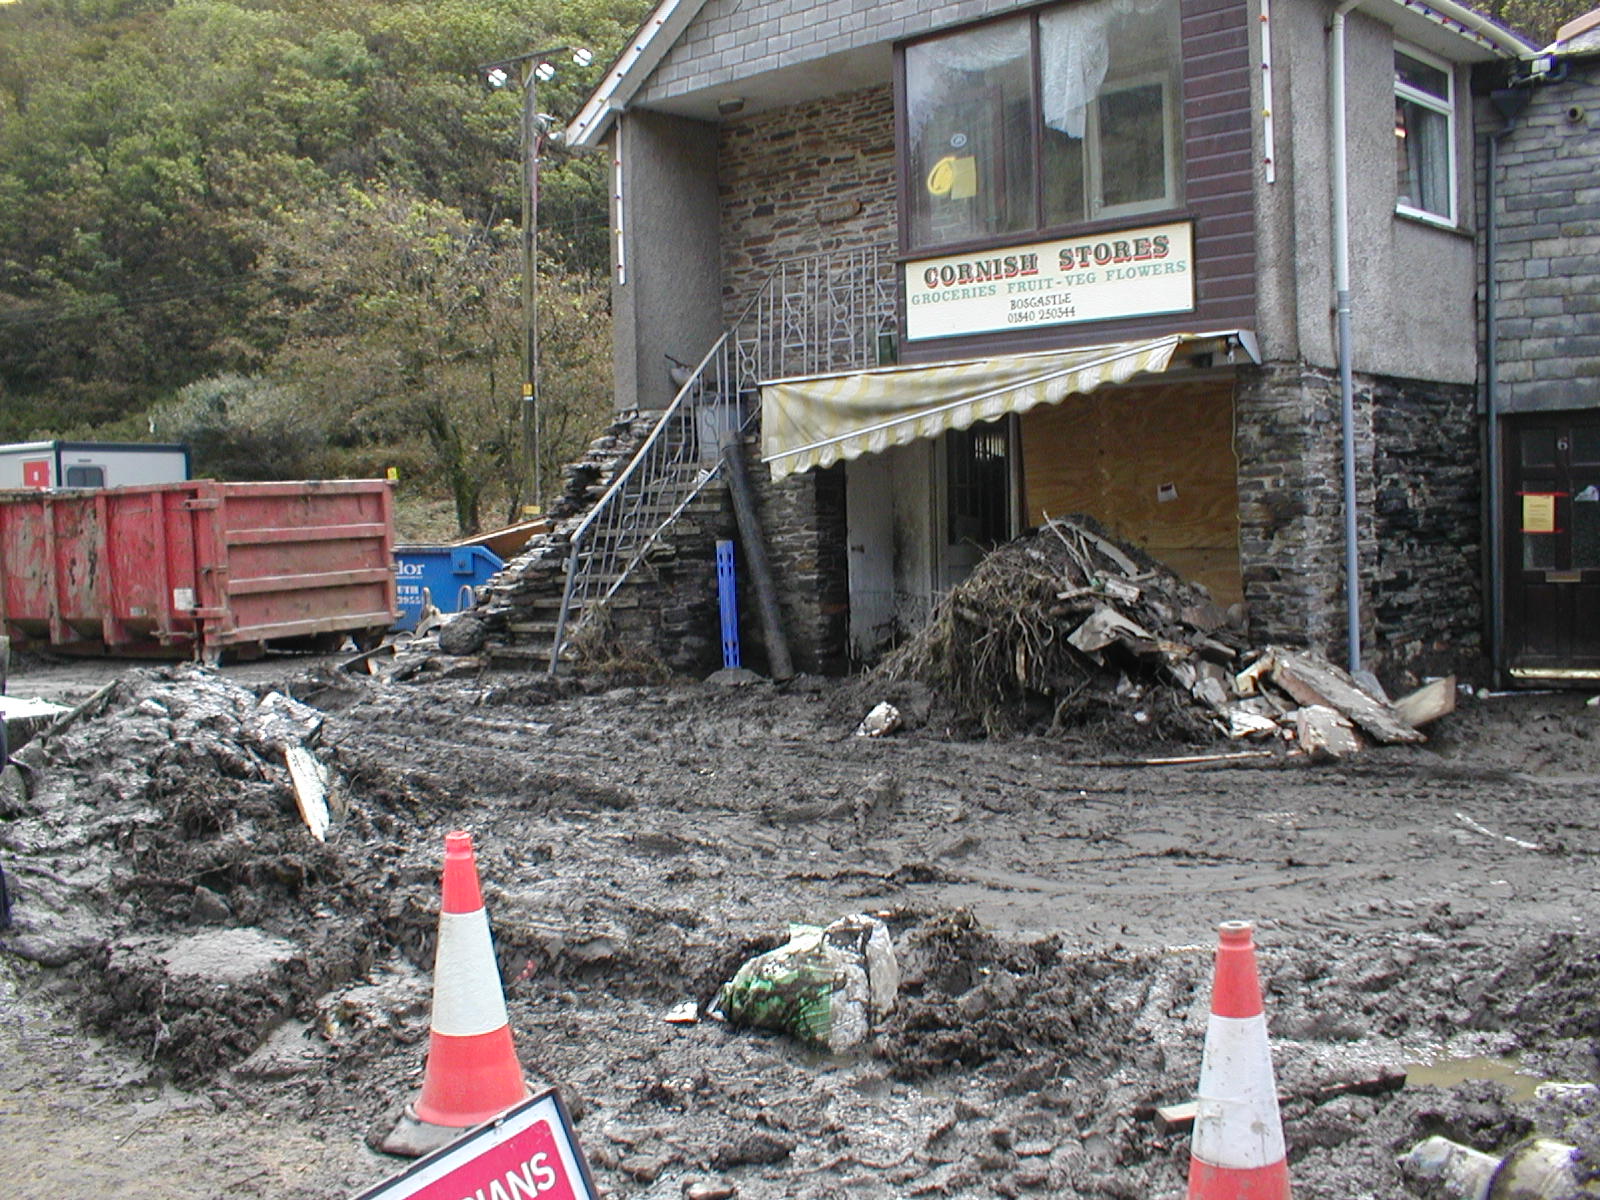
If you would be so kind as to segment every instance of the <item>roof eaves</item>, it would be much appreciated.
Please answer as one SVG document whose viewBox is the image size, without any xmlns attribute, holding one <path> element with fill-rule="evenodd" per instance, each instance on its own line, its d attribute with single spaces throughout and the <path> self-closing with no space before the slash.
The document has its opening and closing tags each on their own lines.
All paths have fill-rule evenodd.
<svg viewBox="0 0 1600 1200">
<path fill-rule="evenodd" d="M 572 147 L 593 148 L 600 143 L 615 116 L 624 109 L 702 8 L 707 0 L 661 0 L 641 25 L 566 129 L 566 143 Z"/>
<path fill-rule="evenodd" d="M 1377 3 L 1357 5 L 1370 11 L 1376 8 L 1387 7 L 1401 9 L 1431 21 L 1443 29 L 1492 52 L 1499 57 L 1518 60 L 1532 58 L 1538 54 L 1538 49 L 1520 35 L 1471 8 L 1451 0 L 1377 0 Z"/>
</svg>

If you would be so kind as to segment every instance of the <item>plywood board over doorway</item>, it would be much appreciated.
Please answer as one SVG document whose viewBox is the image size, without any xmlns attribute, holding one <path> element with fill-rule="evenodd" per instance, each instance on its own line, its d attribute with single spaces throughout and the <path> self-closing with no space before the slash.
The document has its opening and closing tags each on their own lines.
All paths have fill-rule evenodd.
<svg viewBox="0 0 1600 1200">
<path fill-rule="evenodd" d="M 1196 381 L 1171 381 L 1103 389 L 1030 411 L 1021 418 L 1023 488 L 1029 524 L 1039 524 L 1046 514 L 1086 513 L 1183 576 L 1207 587 L 1216 601 L 1225 605 L 1242 600 L 1232 378 L 1227 377 Z"/>
</svg>

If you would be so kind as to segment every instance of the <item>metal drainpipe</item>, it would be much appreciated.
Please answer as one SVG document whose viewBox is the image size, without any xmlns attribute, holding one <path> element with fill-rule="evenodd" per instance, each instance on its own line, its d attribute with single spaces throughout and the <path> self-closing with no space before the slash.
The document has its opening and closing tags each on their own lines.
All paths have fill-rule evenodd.
<svg viewBox="0 0 1600 1200">
<path fill-rule="evenodd" d="M 1332 181 L 1334 276 L 1341 404 L 1345 530 L 1345 563 L 1347 618 L 1347 650 L 1349 671 L 1361 670 L 1360 597 L 1351 330 L 1351 295 L 1349 273 L 1349 235 L 1347 137 L 1345 113 L 1345 15 L 1361 0 L 1344 0 L 1335 10 L 1331 21 L 1330 94 L 1333 168 Z"/>
<path fill-rule="evenodd" d="M 1497 150 L 1500 139 L 1512 130 L 1513 124 L 1509 123 L 1487 138 L 1485 246 L 1485 342 L 1486 470 L 1485 489 L 1489 546 L 1489 578 L 1486 596 L 1489 607 L 1490 662 L 1497 677 L 1502 665 L 1503 627 L 1503 605 L 1500 594 L 1504 570 L 1503 519 L 1498 491 L 1501 474 L 1501 451 L 1499 430 L 1497 282 L 1494 275 L 1497 252 L 1496 186 Z"/>
</svg>

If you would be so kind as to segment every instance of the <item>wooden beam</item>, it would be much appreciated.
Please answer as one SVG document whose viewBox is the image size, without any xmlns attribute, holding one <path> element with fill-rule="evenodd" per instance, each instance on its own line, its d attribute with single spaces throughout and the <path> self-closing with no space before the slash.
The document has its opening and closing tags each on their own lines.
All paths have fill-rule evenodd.
<svg viewBox="0 0 1600 1200">
<path fill-rule="evenodd" d="M 738 435 L 730 435 L 721 448 L 746 562 L 752 577 L 772 678 L 779 681 L 791 679 L 795 674 L 788 644 L 782 625 L 780 610 L 744 456 L 744 442 Z"/>
</svg>

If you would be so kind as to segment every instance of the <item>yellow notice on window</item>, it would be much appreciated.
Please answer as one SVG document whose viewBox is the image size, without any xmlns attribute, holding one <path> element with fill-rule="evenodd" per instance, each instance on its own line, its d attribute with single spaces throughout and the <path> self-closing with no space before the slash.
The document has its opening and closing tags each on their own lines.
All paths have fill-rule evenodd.
<svg viewBox="0 0 1600 1200">
<path fill-rule="evenodd" d="M 932 195 L 947 196 L 952 199 L 964 199 L 974 197 L 977 192 L 977 176 L 975 158 L 970 156 L 947 155 L 936 163 L 930 171 L 926 183 L 927 189 Z"/>
<path fill-rule="evenodd" d="M 1523 495 L 1522 533 L 1556 533 L 1556 494 L 1529 493 Z"/>
</svg>

